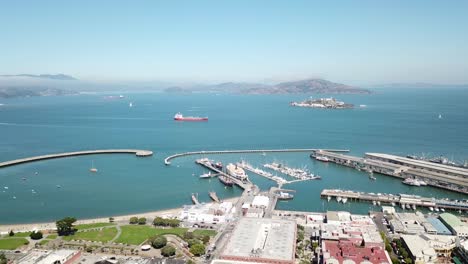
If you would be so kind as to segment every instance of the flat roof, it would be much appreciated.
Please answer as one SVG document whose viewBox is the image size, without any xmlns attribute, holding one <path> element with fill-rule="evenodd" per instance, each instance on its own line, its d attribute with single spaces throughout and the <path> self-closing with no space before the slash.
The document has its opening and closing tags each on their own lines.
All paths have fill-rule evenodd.
<svg viewBox="0 0 468 264">
<path fill-rule="evenodd" d="M 462 226 L 463 224 L 460 219 L 456 216 L 452 214 L 448 213 L 443 213 L 438 216 L 446 223 L 446 224 L 452 226 L 450 227 Z"/>
<path fill-rule="evenodd" d="M 426 219 L 436 230 L 437 234 L 450 235 L 452 234 L 450 230 L 438 219 L 434 217 L 429 217 Z"/>
<path fill-rule="evenodd" d="M 245 217 L 240 219 L 221 255 L 221 258 L 231 257 L 237 257 L 240 259 L 250 259 L 253 261 L 258 258 L 276 260 L 289 261 L 293 261 L 295 252 L 296 223 L 295 221 L 279 219 L 266 219 Z"/>
<path fill-rule="evenodd" d="M 377 153 L 364 153 L 368 156 L 381 158 L 399 161 L 400 162 L 410 164 L 415 166 L 419 166 L 438 170 L 450 172 L 456 174 L 460 174 L 465 176 L 468 177 L 468 169 L 460 168 L 455 167 L 441 164 L 433 163 L 433 162 L 417 160 L 399 156 L 389 154 Z"/>
</svg>

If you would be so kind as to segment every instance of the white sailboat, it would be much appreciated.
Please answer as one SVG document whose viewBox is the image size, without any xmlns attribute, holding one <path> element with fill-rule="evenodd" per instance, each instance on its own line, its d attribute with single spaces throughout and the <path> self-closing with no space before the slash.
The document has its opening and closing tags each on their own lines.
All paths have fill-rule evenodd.
<svg viewBox="0 0 468 264">
<path fill-rule="evenodd" d="M 442 115 L 440 113 L 438 117 L 440 119 L 442 119 Z"/>
<path fill-rule="evenodd" d="M 91 170 L 89 171 L 94 173 L 98 171 L 94 166 L 94 161 L 92 161 L 92 165 L 90 169 Z"/>
<path fill-rule="evenodd" d="M 345 197 L 343 199 L 342 197 L 342 202 L 344 205 L 347 201 L 347 198 Z"/>
<path fill-rule="evenodd" d="M 132 106 L 133 108 L 133 103 L 131 101 L 129 104 L 130 109 Z"/>
</svg>

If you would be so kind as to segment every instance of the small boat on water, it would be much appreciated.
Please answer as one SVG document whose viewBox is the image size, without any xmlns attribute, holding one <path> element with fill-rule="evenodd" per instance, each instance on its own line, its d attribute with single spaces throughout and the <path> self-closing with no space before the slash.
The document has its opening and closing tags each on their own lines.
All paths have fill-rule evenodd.
<svg viewBox="0 0 468 264">
<path fill-rule="evenodd" d="M 331 199 L 331 197 L 329 195 L 327 198 L 328 203 Z"/>
<path fill-rule="evenodd" d="M 194 205 L 195 204 L 199 204 L 198 198 L 198 194 L 193 194 L 192 192 L 191 199 Z"/>
<path fill-rule="evenodd" d="M 439 212 L 439 208 L 435 207 L 434 210 L 437 212 Z"/>
<path fill-rule="evenodd" d="M 91 170 L 89 171 L 94 173 L 98 171 L 97 168 L 94 167 L 94 161 L 92 161 L 92 165 L 90 169 Z"/>
<path fill-rule="evenodd" d="M 199 176 L 199 178 L 211 178 L 212 176 L 211 171 L 207 173 L 205 173 Z"/>
<path fill-rule="evenodd" d="M 429 207 L 429 209 L 431 212 L 435 210 L 434 209 L 433 207 Z"/>
<path fill-rule="evenodd" d="M 208 117 L 196 117 L 190 116 L 184 117 L 181 113 L 177 113 L 174 117 L 174 120 L 177 121 L 191 121 L 193 122 L 208 121 Z"/>
<path fill-rule="evenodd" d="M 376 180 L 376 176 L 375 178 L 372 174 L 368 177 L 372 180 Z"/>
<path fill-rule="evenodd" d="M 61 185 L 56 185 L 56 188 L 61 188 Z"/>
<path fill-rule="evenodd" d="M 408 204 L 406 204 L 406 208 L 409 209 L 411 209 L 411 206 Z"/>
<path fill-rule="evenodd" d="M 342 198 L 342 202 L 344 205 L 347 201 L 347 197 L 343 197 L 345 198 Z"/>
<path fill-rule="evenodd" d="M 341 202 L 342 198 L 339 196 L 336 197 L 337 202 Z"/>
<path fill-rule="evenodd" d="M 405 209 L 405 204 L 402 203 L 401 206 L 402 209 Z"/>
<path fill-rule="evenodd" d="M 391 202 L 391 204 L 393 207 L 396 206 L 395 202 Z"/>
<path fill-rule="evenodd" d="M 377 201 L 377 205 L 380 206 L 381 204 L 381 202 L 379 201 Z"/>
<path fill-rule="evenodd" d="M 444 212 L 445 212 L 445 209 L 444 208 L 440 208 L 441 211 Z"/>
<path fill-rule="evenodd" d="M 416 210 L 416 205 L 414 204 L 411 206 L 413 210 Z"/>
<path fill-rule="evenodd" d="M 378 203 L 374 200 L 373 202 L 372 202 L 374 206 Z"/>
</svg>

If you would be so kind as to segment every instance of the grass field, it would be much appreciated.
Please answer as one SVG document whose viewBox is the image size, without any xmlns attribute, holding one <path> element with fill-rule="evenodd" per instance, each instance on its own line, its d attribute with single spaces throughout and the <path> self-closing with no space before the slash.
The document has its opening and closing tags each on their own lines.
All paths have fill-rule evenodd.
<svg viewBox="0 0 468 264">
<path fill-rule="evenodd" d="M 40 245 L 44 245 L 51 241 L 52 240 L 46 239 L 44 239 L 39 242 Z"/>
<path fill-rule="evenodd" d="M 14 236 L 15 237 L 29 237 L 32 232 L 17 232 L 19 233 L 15 233 Z"/>
<path fill-rule="evenodd" d="M 196 229 L 198 230 L 194 230 L 193 234 L 196 236 L 206 236 L 206 235 L 210 236 L 214 236 L 218 233 L 214 230 L 202 229 Z"/>
<path fill-rule="evenodd" d="M 138 245 L 142 243 L 149 238 L 153 237 L 157 235 L 168 234 L 172 234 L 176 235 L 181 236 L 189 229 L 185 228 L 172 228 L 166 229 L 156 228 L 148 226 L 128 225 L 121 227 L 122 232 L 115 242 L 118 243 L 130 244 L 134 245 Z"/>
<path fill-rule="evenodd" d="M 73 226 L 78 230 L 88 229 L 95 228 L 99 228 L 104 227 L 113 226 L 116 224 L 114 223 L 107 223 L 103 222 L 101 223 L 83 224 Z"/>
<path fill-rule="evenodd" d="M 4 239 L 0 239 L 0 249 L 9 250 L 13 250 L 29 242 L 24 238 L 6 238 Z"/>
<path fill-rule="evenodd" d="M 102 230 L 98 230 L 86 231 L 76 232 L 74 235 L 61 237 L 63 238 L 62 239 L 67 241 L 74 240 L 98 241 L 103 242 L 107 242 L 113 239 L 117 234 L 117 228 L 113 227 L 111 228 L 103 228 Z"/>
<path fill-rule="evenodd" d="M 59 236 L 56 234 L 52 234 L 50 235 L 49 235 L 45 238 L 50 239 L 55 239 Z"/>
</svg>

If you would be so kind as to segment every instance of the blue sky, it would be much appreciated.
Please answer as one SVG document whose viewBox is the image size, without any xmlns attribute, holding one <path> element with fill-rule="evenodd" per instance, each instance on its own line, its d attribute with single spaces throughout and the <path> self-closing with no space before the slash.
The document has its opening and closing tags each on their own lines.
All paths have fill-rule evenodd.
<svg viewBox="0 0 468 264">
<path fill-rule="evenodd" d="M 34 73 L 66 73 L 85 80 L 130 81 L 173 80 L 184 81 L 276 81 L 314 77 L 355 84 L 402 82 L 468 83 L 468 1 L 275 1 L 89 1 L 5 1 L 0 3 L 0 74 Z"/>
</svg>

